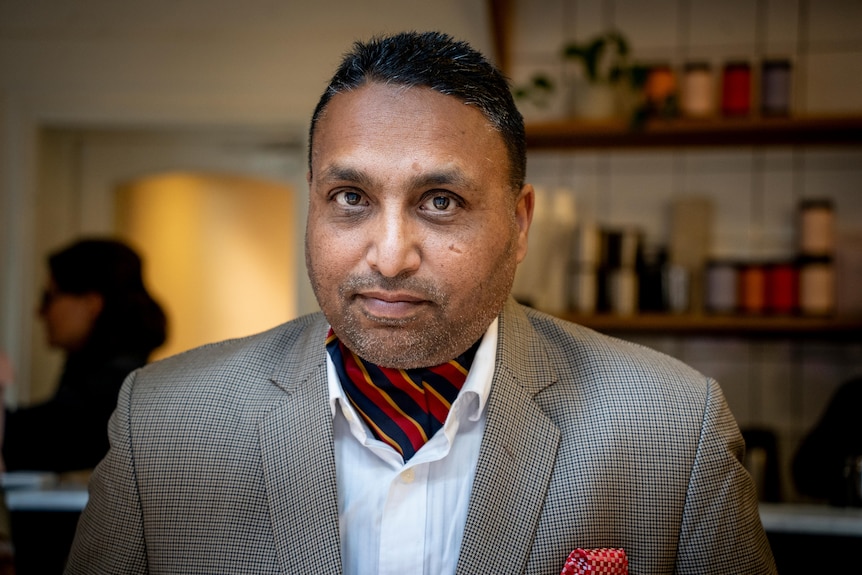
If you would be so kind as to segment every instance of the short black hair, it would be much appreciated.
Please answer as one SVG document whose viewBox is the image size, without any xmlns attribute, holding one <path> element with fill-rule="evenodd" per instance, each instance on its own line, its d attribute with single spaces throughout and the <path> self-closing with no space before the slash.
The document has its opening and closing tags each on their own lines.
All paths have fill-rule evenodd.
<svg viewBox="0 0 862 575">
<path fill-rule="evenodd" d="M 143 279 L 141 258 L 137 252 L 124 242 L 111 238 L 83 238 L 51 254 L 47 260 L 51 278 L 61 292 L 73 294 L 96 293 L 104 298 L 104 306 L 86 343 L 89 353 L 105 354 L 119 352 L 129 352 L 147 355 L 165 342 L 167 335 L 167 318 L 162 308 L 147 291 Z"/>
<path fill-rule="evenodd" d="M 526 150 L 523 118 L 515 104 L 507 78 L 479 52 L 466 43 L 439 32 L 404 32 L 392 36 L 376 37 L 367 42 L 355 42 L 352 50 L 346 54 L 319 101 L 312 116 L 309 133 L 309 172 L 311 165 L 314 132 L 318 121 L 332 97 L 338 93 L 351 90 L 370 82 L 430 88 L 442 94 L 454 96 L 466 104 L 476 106 L 500 133 L 508 150 L 511 184 L 516 191 L 523 186 L 526 170 Z"/>
</svg>

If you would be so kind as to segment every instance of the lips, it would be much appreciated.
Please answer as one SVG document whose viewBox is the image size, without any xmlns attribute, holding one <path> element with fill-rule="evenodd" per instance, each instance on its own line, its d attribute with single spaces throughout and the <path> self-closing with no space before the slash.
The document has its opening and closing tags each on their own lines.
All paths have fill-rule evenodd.
<svg viewBox="0 0 862 575">
<path fill-rule="evenodd" d="M 388 303 L 421 303 L 427 301 L 424 297 L 413 295 L 408 293 L 384 291 L 365 291 L 357 294 L 360 297 L 372 300 L 377 300 Z"/>
<path fill-rule="evenodd" d="M 420 308 L 431 303 L 428 299 L 413 294 L 402 292 L 376 291 L 366 291 L 355 294 L 355 301 L 361 305 L 366 316 L 371 319 L 390 320 L 402 320 L 409 319 Z"/>
</svg>

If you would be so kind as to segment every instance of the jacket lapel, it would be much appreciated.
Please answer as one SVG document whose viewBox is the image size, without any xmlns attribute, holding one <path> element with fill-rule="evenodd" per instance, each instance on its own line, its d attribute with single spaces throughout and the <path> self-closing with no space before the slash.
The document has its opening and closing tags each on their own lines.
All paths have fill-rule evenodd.
<svg viewBox="0 0 862 575">
<path fill-rule="evenodd" d="M 486 408 L 486 425 L 477 467 L 457 572 L 465 574 L 487 571 L 489 565 L 504 566 L 501 572 L 521 573 L 527 562 L 553 470 L 560 439 L 560 429 L 541 411 L 532 397 L 555 380 L 554 370 L 523 312 L 510 301 L 501 315 L 495 373 Z"/>
<path fill-rule="evenodd" d="M 264 477 L 275 540 L 282 571 L 288 573 L 308 573 L 322 571 L 338 574 L 342 572 L 338 518 L 332 417 L 328 401 L 324 342 L 325 325 L 321 324 L 305 330 L 304 338 L 283 361 L 273 376 L 273 382 L 285 392 L 285 396 L 260 423 L 259 434 Z"/>
</svg>

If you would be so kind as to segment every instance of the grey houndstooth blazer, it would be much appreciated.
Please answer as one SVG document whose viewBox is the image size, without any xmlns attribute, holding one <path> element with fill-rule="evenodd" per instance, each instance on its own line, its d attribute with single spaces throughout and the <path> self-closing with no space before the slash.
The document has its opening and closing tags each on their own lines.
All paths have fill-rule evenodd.
<svg viewBox="0 0 862 575">
<path fill-rule="evenodd" d="M 672 358 L 536 312 L 509 301 L 500 317 L 498 358 L 487 408 L 487 420 L 458 567 L 459 574 L 516 573 L 558 575 L 572 548 L 624 547 L 632 575 L 774 573 L 772 556 L 758 516 L 754 485 L 740 463 L 743 441 L 717 384 Z M 82 515 L 67 568 L 67 573 L 235 573 L 341 573 L 332 419 L 327 396 L 324 339 L 328 323 L 315 313 L 253 337 L 210 345 L 153 364 L 129 376 L 110 424 L 111 450 L 91 478 L 89 504 Z"/>
</svg>

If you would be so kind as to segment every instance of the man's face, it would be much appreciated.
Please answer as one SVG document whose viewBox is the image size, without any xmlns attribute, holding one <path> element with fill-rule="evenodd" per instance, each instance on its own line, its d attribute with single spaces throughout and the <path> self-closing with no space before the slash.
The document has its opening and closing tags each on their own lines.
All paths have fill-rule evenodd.
<svg viewBox="0 0 862 575">
<path fill-rule="evenodd" d="M 450 361 L 479 339 L 499 312 L 509 294 L 516 266 L 526 254 L 527 234 L 533 207 L 533 190 L 528 185 L 517 193 L 510 189 L 508 152 L 502 139 L 478 109 L 430 89 L 369 83 L 355 90 L 334 96 L 316 125 L 309 178 L 310 198 L 306 240 L 306 258 L 311 282 L 321 308 L 341 341 L 363 358 L 386 367 L 402 368 L 425 367 Z"/>
</svg>

